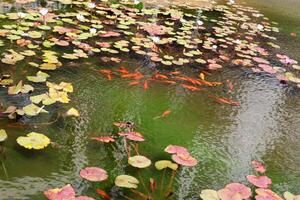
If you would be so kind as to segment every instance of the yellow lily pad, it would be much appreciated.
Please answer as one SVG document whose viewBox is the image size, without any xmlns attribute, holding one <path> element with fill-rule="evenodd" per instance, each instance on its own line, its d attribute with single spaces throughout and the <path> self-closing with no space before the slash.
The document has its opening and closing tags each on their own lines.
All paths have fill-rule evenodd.
<svg viewBox="0 0 300 200">
<path fill-rule="evenodd" d="M 49 145 L 51 141 L 50 140 L 48 137 L 42 134 L 34 132 L 30 132 L 32 133 L 27 134 L 27 136 L 22 136 L 17 138 L 17 143 L 22 146 L 28 149 L 37 149 L 35 150 L 43 149 Z"/>
<path fill-rule="evenodd" d="M 5 130 L 3 129 L 1 129 L 0 132 L 0 142 L 2 142 L 6 140 L 7 138 L 7 134 Z"/>
<path fill-rule="evenodd" d="M 127 175 L 120 175 L 116 177 L 115 181 L 115 185 L 119 187 L 128 188 L 135 188 L 139 187 L 137 185 L 139 182 L 135 177 Z"/>
</svg>

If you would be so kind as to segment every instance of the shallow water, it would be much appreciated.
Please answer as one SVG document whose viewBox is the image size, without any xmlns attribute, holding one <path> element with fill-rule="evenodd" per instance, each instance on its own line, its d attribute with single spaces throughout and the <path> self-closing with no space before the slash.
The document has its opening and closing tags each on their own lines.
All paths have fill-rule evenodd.
<svg viewBox="0 0 300 200">
<path fill-rule="evenodd" d="M 142 88 L 128 86 L 128 82 L 118 78 L 114 78 L 110 81 L 100 74 L 95 73 L 93 59 L 77 64 L 69 64 L 58 70 L 50 73 L 56 82 L 64 81 L 73 83 L 75 91 L 72 95 L 71 105 L 66 105 L 65 109 L 74 106 L 82 113 L 79 118 L 70 119 L 56 114 L 32 120 L 23 119 L 33 126 L 11 127 L 11 121 L 0 119 L 1 127 L 7 130 L 9 138 L 4 144 L 6 151 L 6 158 L 0 171 L 0 199 L 25 199 L 36 200 L 43 199 L 42 191 L 70 183 L 75 187 L 77 192 L 95 197 L 94 190 L 99 187 L 110 189 L 111 183 L 92 184 L 82 180 L 78 174 L 79 170 L 86 166 L 98 166 L 108 170 L 112 183 L 114 177 L 129 169 L 118 161 L 127 159 L 126 153 L 115 150 L 110 147 L 91 141 L 90 137 L 104 135 L 114 131 L 112 124 L 117 121 L 131 121 L 135 123 L 138 131 L 144 134 L 146 141 L 141 147 L 141 153 L 155 160 L 164 159 L 168 156 L 162 150 L 169 144 L 185 145 L 199 161 L 199 165 L 194 168 L 183 168 L 176 180 L 176 189 L 174 199 L 199 199 L 199 194 L 202 189 L 211 188 L 218 189 L 230 182 L 242 182 L 246 183 L 245 176 L 253 172 L 250 166 L 251 159 L 263 160 L 267 166 L 268 174 L 273 180 L 272 189 L 280 194 L 287 190 L 292 192 L 299 193 L 300 183 L 300 111 L 299 90 L 281 84 L 270 76 L 258 76 L 253 74 L 247 69 L 225 69 L 212 75 L 211 80 L 218 81 L 231 80 L 235 87 L 235 92 L 231 97 L 242 103 L 240 107 L 233 107 L 216 103 L 202 93 L 217 94 L 221 95 L 227 92 L 214 90 L 195 93 L 185 90 L 181 87 L 164 86 L 153 83 L 146 92 Z M 58 145 L 38 152 L 27 151 L 17 145 L 15 141 L 17 137 L 33 131 L 47 134 Z M 143 65 L 143 60 L 126 58 L 126 62 L 122 62 L 122 66 L 132 69 Z M 21 99 L 11 98 L 7 99 L 6 89 L 1 89 L 1 99 L 5 102 L 15 102 L 19 104 L 26 104 L 26 97 Z M 289 34 L 282 34 L 282 42 L 286 51 L 299 57 L 294 51 L 297 45 L 291 47 L 283 42 L 290 40 Z M 152 120 L 155 116 L 159 115 L 167 109 L 172 110 L 172 114 L 166 119 Z M 22 70 L 17 66 L 16 73 L 22 75 Z M 144 72 L 150 74 L 151 70 L 144 66 Z M 144 174 L 155 176 L 153 171 L 148 171 Z M 192 73 L 192 69 L 186 69 L 186 73 Z M 51 109 L 64 109 L 56 106 Z M 41 124 L 50 122 L 56 121 L 52 124 Z M 4 172 L 4 165 L 7 173 Z"/>
</svg>

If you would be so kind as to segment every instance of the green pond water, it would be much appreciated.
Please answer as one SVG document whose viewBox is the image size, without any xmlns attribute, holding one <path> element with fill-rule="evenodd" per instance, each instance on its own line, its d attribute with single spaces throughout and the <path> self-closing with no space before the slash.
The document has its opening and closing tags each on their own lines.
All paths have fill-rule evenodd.
<svg viewBox="0 0 300 200">
<path fill-rule="evenodd" d="M 22 199 L 39 200 L 44 199 L 42 192 L 46 189 L 59 187 L 69 183 L 75 187 L 78 194 L 89 195 L 96 198 L 95 189 L 100 187 L 108 190 L 113 184 L 114 177 L 131 169 L 119 161 L 128 159 L 126 153 L 111 148 L 110 146 L 91 141 L 90 137 L 105 135 L 116 130 L 113 126 L 113 122 L 120 121 L 130 121 L 135 123 L 136 130 L 144 134 L 146 141 L 140 147 L 140 152 L 153 160 L 165 159 L 169 156 L 162 151 L 169 143 L 187 147 L 194 156 L 199 160 L 199 164 L 193 168 L 184 168 L 176 178 L 175 193 L 173 199 L 199 199 L 199 194 L 202 189 L 211 188 L 217 189 L 223 187 L 230 182 L 246 182 L 245 176 L 253 173 L 250 163 L 254 159 L 265 161 L 268 176 L 273 180 L 272 189 L 281 194 L 286 190 L 296 193 L 300 193 L 300 109 L 299 92 L 292 88 L 281 85 L 273 78 L 266 76 L 257 76 L 244 69 L 225 69 L 215 73 L 211 76 L 214 81 L 223 81 L 230 78 L 236 88 L 232 98 L 242 103 L 240 107 L 234 107 L 216 103 L 202 93 L 194 93 L 179 87 L 152 83 L 147 91 L 142 88 L 128 86 L 128 81 L 118 78 L 109 81 L 102 75 L 95 72 L 95 60 L 85 60 L 67 65 L 54 72 L 50 72 L 54 82 L 64 81 L 73 83 L 75 91 L 71 96 L 72 100 L 70 105 L 51 106 L 53 110 L 61 110 L 75 106 L 82 115 L 78 118 L 67 118 L 53 114 L 43 116 L 38 119 L 23 119 L 27 124 L 23 126 L 18 126 L 6 119 L 0 119 L 0 126 L 5 129 L 10 137 L 1 145 L 5 147 L 5 158 L 0 169 L 0 200 L 12 200 Z M 44 133 L 56 143 L 55 147 L 51 147 L 37 152 L 28 151 L 16 144 L 16 138 L 32 131 Z M 279 28 L 283 30 L 288 29 L 280 34 L 280 44 L 285 52 L 300 60 L 299 45 L 299 39 L 289 37 L 290 32 L 299 32 L 294 23 L 279 23 Z M 87 166 L 98 166 L 107 170 L 110 177 L 108 182 L 104 183 L 92 184 L 79 177 L 79 170 Z M 267 5 L 260 11 L 272 20 L 279 21 L 290 15 L 294 19 L 293 12 L 283 15 L 279 13 L 272 13 L 272 5 Z M 26 105 L 28 100 L 23 97 L 6 97 L 7 89 L 0 89 L 0 97 L 3 102 L 12 102 L 18 105 Z M 131 70 L 143 65 L 143 61 L 124 56 L 121 65 Z M 23 69 L 21 65 L 10 69 L 1 70 L 3 73 L 14 69 L 15 77 L 21 77 L 26 69 L 30 73 L 31 67 Z M 168 109 L 172 110 L 172 114 L 165 119 L 153 120 L 153 118 Z M 158 177 L 153 170 L 145 170 L 144 175 Z M 255 6 L 260 10 L 260 4 L 254 1 L 250 1 L 243 4 Z M 213 89 L 208 93 L 222 95 L 222 91 Z M 146 67 L 142 70 L 146 75 L 150 70 Z M 185 68 L 186 73 L 193 73 L 192 69 Z M 111 194 L 119 189 L 113 187 Z M 52 121 L 56 121 L 51 124 L 46 124 Z M 300 17 L 296 16 L 299 23 Z M 113 67 L 118 68 L 119 64 Z M 5 48 L 0 48 L 0 52 Z"/>
</svg>

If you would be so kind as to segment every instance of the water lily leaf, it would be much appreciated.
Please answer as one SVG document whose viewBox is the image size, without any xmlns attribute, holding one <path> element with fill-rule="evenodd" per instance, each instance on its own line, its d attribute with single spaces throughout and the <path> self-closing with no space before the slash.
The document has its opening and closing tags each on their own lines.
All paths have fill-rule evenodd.
<svg viewBox="0 0 300 200">
<path fill-rule="evenodd" d="M 108 176 L 107 172 L 103 169 L 96 167 L 87 167 L 85 168 L 80 170 L 80 176 L 85 179 L 89 181 L 96 182 L 98 182 L 106 180 L 108 177 Z"/>
<path fill-rule="evenodd" d="M 70 108 L 66 113 L 67 116 L 71 116 L 78 117 L 80 116 L 79 111 L 74 108 Z"/>
<path fill-rule="evenodd" d="M 155 166 L 157 170 L 161 170 L 167 168 L 169 168 L 175 171 L 176 169 L 177 171 L 178 166 L 177 164 L 172 162 L 168 160 L 159 160 L 161 161 L 157 161 L 155 164 Z"/>
<path fill-rule="evenodd" d="M 41 108 L 37 106 L 34 104 L 30 104 L 24 107 L 23 108 L 24 113 L 29 116 L 35 116 L 39 114 L 40 113 L 48 113 L 48 111 L 44 110 L 42 106 Z"/>
<path fill-rule="evenodd" d="M 37 39 L 42 37 L 42 33 L 37 31 L 29 31 L 28 34 L 28 36 L 32 38 Z"/>
<path fill-rule="evenodd" d="M 145 168 L 151 165 L 151 160 L 150 160 L 144 156 L 136 155 L 138 156 L 129 157 L 128 162 L 131 166 L 138 168 Z"/>
<path fill-rule="evenodd" d="M 2 62 L 6 64 L 14 65 L 19 61 L 23 60 L 25 57 L 22 55 L 12 50 L 10 50 L 10 53 L 12 54 L 4 54 L 4 58 L 1 59 Z"/>
<path fill-rule="evenodd" d="M 267 199 L 268 200 L 268 199 L 275 200 L 284 200 L 281 197 L 271 190 L 269 189 L 259 188 L 254 191 L 258 194 L 254 197 L 258 200 L 263 200 Z"/>
<path fill-rule="evenodd" d="M 272 180 L 269 177 L 265 176 L 259 176 L 249 175 L 245 177 L 247 178 L 247 180 L 251 183 L 257 187 L 262 188 L 268 188 L 269 185 L 272 184 Z"/>
<path fill-rule="evenodd" d="M 134 141 L 143 141 L 145 140 L 141 133 L 137 132 L 122 132 L 118 133 L 120 136 L 124 136 L 128 139 Z"/>
<path fill-rule="evenodd" d="M 178 164 L 180 165 L 192 167 L 196 165 L 197 165 L 198 161 L 194 158 L 191 156 L 187 154 L 175 154 L 177 155 L 172 155 L 172 160 Z"/>
<path fill-rule="evenodd" d="M 37 83 L 46 82 L 47 78 L 50 77 L 48 74 L 41 71 L 37 72 L 36 76 L 27 76 L 27 79 L 30 81 Z"/>
<path fill-rule="evenodd" d="M 184 147 L 175 145 L 168 145 L 165 149 L 164 151 L 168 153 L 175 154 L 189 154 L 188 150 Z"/>
<path fill-rule="evenodd" d="M 0 129 L 0 142 L 2 142 L 6 140 L 8 136 L 7 135 L 6 131 L 4 129 Z"/>
<path fill-rule="evenodd" d="M 99 137 L 94 137 L 90 139 L 95 140 L 97 141 L 106 143 L 115 142 L 115 139 L 111 136 L 103 136 Z"/>
<path fill-rule="evenodd" d="M 202 190 L 200 196 L 202 199 L 203 200 L 220 200 L 220 197 L 218 196 L 218 192 L 214 190 L 208 189 L 204 189 L 206 190 Z"/>
<path fill-rule="evenodd" d="M 264 165 L 261 163 L 255 160 L 251 162 L 252 166 L 255 170 L 256 171 L 260 173 L 265 173 L 266 169 Z"/>
<path fill-rule="evenodd" d="M 139 184 L 139 182 L 135 177 L 127 175 L 120 175 L 116 177 L 115 181 L 115 185 L 119 187 L 128 188 L 134 188 L 134 189 L 138 187 L 137 184 Z"/>
<path fill-rule="evenodd" d="M 300 200 L 300 195 L 295 195 L 287 191 L 286 191 L 283 196 L 285 196 L 283 197 L 287 200 Z"/>
<path fill-rule="evenodd" d="M 17 138 L 17 143 L 22 146 L 28 149 L 37 149 L 35 150 L 43 149 L 49 145 L 51 141 L 50 140 L 48 137 L 42 134 L 34 132 L 30 132 L 32 133 L 27 134 L 27 136 L 21 136 Z"/>
<path fill-rule="evenodd" d="M 61 188 L 57 188 L 48 190 L 44 192 L 44 194 L 47 198 L 49 200 L 61 200 L 66 199 L 75 200 L 75 191 L 72 186 L 68 184 L 68 185 L 65 186 Z"/>
</svg>

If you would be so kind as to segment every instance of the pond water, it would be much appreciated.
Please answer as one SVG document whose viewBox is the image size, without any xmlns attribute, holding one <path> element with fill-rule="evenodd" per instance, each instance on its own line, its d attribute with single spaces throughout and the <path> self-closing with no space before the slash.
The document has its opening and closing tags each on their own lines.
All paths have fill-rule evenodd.
<svg viewBox="0 0 300 200">
<path fill-rule="evenodd" d="M 96 198 L 95 189 L 100 187 L 105 189 L 113 195 L 116 188 L 110 190 L 115 176 L 128 172 L 136 173 L 120 161 L 128 159 L 126 153 L 115 148 L 92 141 L 91 137 L 107 135 L 117 130 L 112 124 L 117 121 L 127 121 L 134 122 L 137 131 L 142 132 L 146 140 L 140 147 L 140 152 L 153 160 L 165 159 L 169 156 L 162 151 L 169 143 L 187 147 L 193 156 L 199 160 L 199 164 L 195 167 L 181 170 L 175 180 L 175 188 L 173 199 L 199 199 L 200 190 L 208 188 L 219 189 L 231 182 L 247 183 L 245 176 L 252 173 L 251 160 L 261 160 L 266 164 L 268 176 L 273 179 L 272 189 L 281 194 L 286 191 L 300 193 L 300 112 L 299 89 L 291 85 L 281 84 L 274 76 L 254 74 L 249 68 L 234 68 L 226 67 L 214 73 L 208 78 L 212 81 L 224 82 L 230 79 L 234 86 L 234 92 L 228 96 L 241 103 L 240 107 L 216 103 L 207 94 L 219 96 L 228 95 L 226 86 L 198 92 L 187 90 L 178 85 L 165 85 L 152 82 L 146 91 L 142 87 L 128 86 L 128 80 L 114 76 L 110 81 L 100 73 L 96 73 L 94 69 L 116 69 L 122 66 L 132 71 L 138 69 L 147 76 L 152 76 L 153 69 L 144 58 L 132 56 L 122 53 L 122 63 L 99 62 L 99 57 L 64 63 L 62 68 L 49 72 L 52 82 L 58 83 L 62 81 L 73 83 L 74 89 L 70 104 L 50 106 L 50 114 L 32 118 L 22 117 L 19 123 L 5 118 L 0 120 L 1 127 L 7 131 L 9 137 L 2 145 L 5 149 L 0 170 L 0 200 L 17 199 L 44 200 L 43 191 L 50 188 L 60 187 L 69 183 L 76 188 L 76 192 Z M 282 47 L 281 51 L 300 61 L 299 30 L 295 26 L 300 21 L 300 17 L 291 12 L 283 17 L 280 13 L 272 13 L 273 8 L 268 5 L 262 9 L 260 1 L 238 2 L 256 7 L 271 20 L 281 22 L 278 26 L 281 32 L 275 36 L 279 38 L 278 44 Z M 41 151 L 26 150 L 16 143 L 16 138 L 32 131 L 44 133 L 56 144 Z M 79 171 L 86 166 L 98 166 L 107 170 L 109 174 L 109 182 L 93 184 L 83 180 L 79 175 Z M 16 81 L 27 75 L 36 73 L 36 69 L 21 63 L 16 66 L 6 66 L 1 63 L 1 74 L 11 74 Z M 0 97 L 5 106 L 11 105 L 24 106 L 29 103 L 29 95 L 7 96 L 7 88 L 1 88 Z M 75 118 L 66 117 L 59 113 L 73 106 L 80 111 L 80 117 Z M 178 69 L 183 73 L 195 77 L 199 74 L 195 68 L 186 66 Z M 173 112 L 168 117 L 156 120 L 152 119 L 169 109 Z M 297 18 L 297 23 L 292 20 L 283 25 L 282 21 L 291 14 L 291 19 Z M 152 168 L 143 175 L 158 177 Z M 33 84 L 37 91 L 45 89 L 38 84 Z M 299 33 L 296 38 L 290 36 L 290 32 Z M 4 52 L 7 47 L 0 47 L 0 53 Z M 0 18 L 0 25 L 6 21 Z"/>
</svg>

